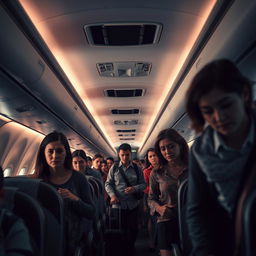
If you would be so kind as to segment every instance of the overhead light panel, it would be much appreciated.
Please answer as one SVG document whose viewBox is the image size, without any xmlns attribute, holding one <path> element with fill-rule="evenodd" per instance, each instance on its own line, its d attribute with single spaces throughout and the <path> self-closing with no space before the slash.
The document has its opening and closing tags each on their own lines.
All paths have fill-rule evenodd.
<svg viewBox="0 0 256 256">
<path fill-rule="evenodd" d="M 98 71 L 100 76 L 107 77 L 138 77 L 147 76 L 151 73 L 152 64 L 148 62 L 115 62 L 111 63 L 107 62 L 108 63 L 97 63 L 97 69 Z"/>
</svg>

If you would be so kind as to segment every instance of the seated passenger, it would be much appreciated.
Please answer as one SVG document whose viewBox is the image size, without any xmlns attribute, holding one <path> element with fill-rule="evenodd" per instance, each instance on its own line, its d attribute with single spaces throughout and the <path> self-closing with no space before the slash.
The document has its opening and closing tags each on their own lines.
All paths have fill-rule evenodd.
<svg viewBox="0 0 256 256">
<path fill-rule="evenodd" d="M 43 140 L 40 145 L 36 160 L 35 175 L 36 178 L 40 178 L 44 181 L 55 187 L 64 200 L 65 211 L 64 214 L 65 218 L 66 240 L 68 245 L 67 248 L 67 255 L 69 256 L 74 255 L 76 249 L 83 241 L 84 235 L 83 218 L 92 219 L 94 216 L 95 210 L 93 204 L 89 185 L 87 180 L 84 175 L 76 171 L 72 170 L 72 158 L 70 149 L 67 138 L 61 133 L 56 131 L 47 135 Z"/>
<path fill-rule="evenodd" d="M 3 171 L 0 166 L 0 256 L 32 256 L 33 254 L 30 242 L 29 234 L 27 229 L 22 220 L 6 209 L 2 207 L 2 201 L 4 196 L 3 183 Z"/>
<path fill-rule="evenodd" d="M 188 194 L 187 216 L 189 232 L 193 248 L 193 255 L 200 256 L 212 255 L 215 256 L 234 255 L 235 242 L 234 227 L 237 204 L 244 184 L 242 183 L 250 172 L 249 165 L 255 162 L 255 154 L 251 153 L 255 145 L 256 119 L 251 107 L 252 99 L 252 82 L 242 75 L 236 66 L 229 60 L 222 59 L 211 62 L 201 69 L 192 81 L 189 89 L 187 93 L 187 111 L 192 123 L 192 127 L 197 133 L 201 133 L 192 146 L 189 167 Z M 238 255 L 245 255 L 242 252 Z"/>
<path fill-rule="evenodd" d="M 148 199 L 150 210 L 152 215 L 157 215 L 157 243 L 161 256 L 171 256 L 171 243 L 179 243 L 179 235 L 177 211 L 178 189 L 182 181 L 187 178 L 188 158 L 188 153 L 189 151 L 187 143 L 183 137 L 178 132 L 170 128 L 160 132 L 155 143 L 155 151 L 159 157 L 160 163 L 159 168 L 153 170 L 150 177 L 150 189 Z"/>
<path fill-rule="evenodd" d="M 98 179 L 101 179 L 101 175 L 100 173 L 96 171 L 91 169 L 88 165 L 86 153 L 82 150 L 75 150 L 72 154 L 72 161 L 73 169 L 77 171 L 79 171 L 87 176 L 91 176 Z"/>
</svg>

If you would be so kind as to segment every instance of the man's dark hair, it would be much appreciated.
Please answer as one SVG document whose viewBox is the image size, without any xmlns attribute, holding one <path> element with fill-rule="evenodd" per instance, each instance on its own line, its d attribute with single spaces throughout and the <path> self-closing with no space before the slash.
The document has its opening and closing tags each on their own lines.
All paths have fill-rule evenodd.
<svg viewBox="0 0 256 256">
<path fill-rule="evenodd" d="M 112 160 L 110 161 L 114 162 L 114 158 L 113 157 L 109 157 L 105 159 L 108 160 Z"/>
<path fill-rule="evenodd" d="M 131 151 L 131 146 L 129 144 L 125 143 L 124 143 L 120 145 L 118 149 L 118 151 L 119 153 L 121 149 L 122 150 L 127 151 L 127 150 Z"/>
<path fill-rule="evenodd" d="M 83 151 L 85 150 L 75 150 L 72 154 L 72 158 L 75 157 L 80 157 L 83 158 L 87 163 L 87 156 L 85 152 Z"/>
</svg>

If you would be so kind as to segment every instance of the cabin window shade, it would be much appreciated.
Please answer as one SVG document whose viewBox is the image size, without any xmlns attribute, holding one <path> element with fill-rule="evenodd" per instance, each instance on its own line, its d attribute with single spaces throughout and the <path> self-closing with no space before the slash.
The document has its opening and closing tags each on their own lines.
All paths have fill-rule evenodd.
<svg viewBox="0 0 256 256">
<path fill-rule="evenodd" d="M 106 46 L 121 46 L 142 45 L 155 44 L 159 41 L 162 28 L 162 24 L 157 23 L 144 22 L 146 23 L 119 23 L 115 24 L 111 23 L 105 23 L 86 25 L 84 27 L 87 39 L 89 44 L 93 45 Z"/>
</svg>

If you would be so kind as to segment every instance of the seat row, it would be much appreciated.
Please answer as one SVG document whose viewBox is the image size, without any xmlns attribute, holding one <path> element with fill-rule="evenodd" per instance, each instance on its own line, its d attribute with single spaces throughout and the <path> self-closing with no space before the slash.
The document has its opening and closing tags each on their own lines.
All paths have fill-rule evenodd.
<svg viewBox="0 0 256 256">
<path fill-rule="evenodd" d="M 38 179 L 32 179 L 24 176 L 20 177 L 6 177 L 4 181 L 4 191 L 5 195 L 4 200 L 4 207 L 10 210 L 19 217 L 22 218 L 28 229 L 33 250 L 35 255 L 43 256 L 48 255 L 63 256 L 65 249 L 65 242 L 64 217 L 64 207 L 62 198 L 54 188 L 48 184 Z M 92 250 L 92 247 L 97 248 L 102 247 L 103 239 L 105 212 L 105 208 L 102 184 L 98 181 L 91 177 L 88 177 L 88 181 L 90 185 L 92 196 L 95 203 L 96 213 L 93 221 L 86 220 L 86 229 L 85 231 L 86 235 L 85 248 L 82 250 Z M 100 255 L 101 250 L 97 249 L 97 255 Z"/>
</svg>

